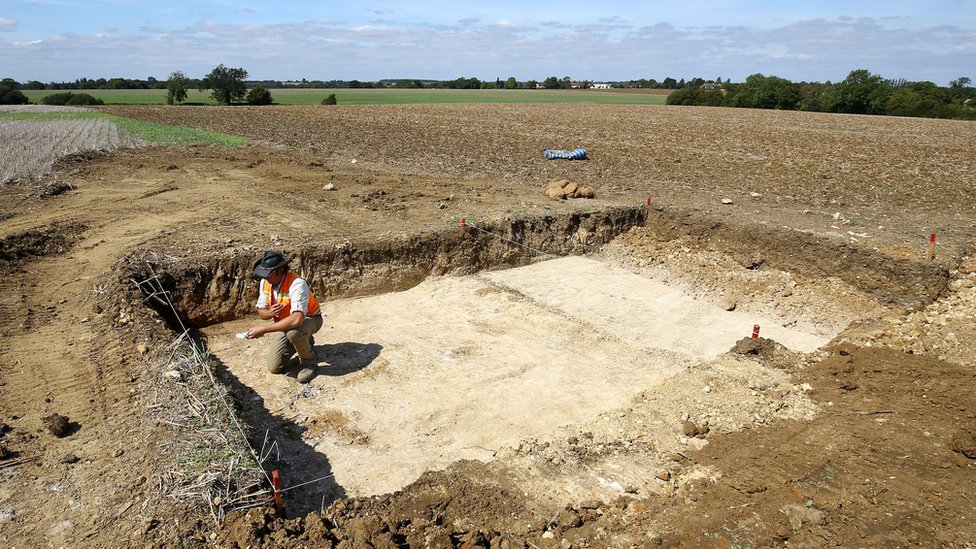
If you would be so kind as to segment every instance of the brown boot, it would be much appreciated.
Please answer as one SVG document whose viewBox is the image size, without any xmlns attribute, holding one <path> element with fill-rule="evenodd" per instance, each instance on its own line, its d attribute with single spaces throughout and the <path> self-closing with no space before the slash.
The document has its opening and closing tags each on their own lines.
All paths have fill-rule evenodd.
<svg viewBox="0 0 976 549">
<path fill-rule="evenodd" d="M 297 381 L 304 384 L 309 382 L 316 376 L 318 363 L 315 361 L 311 361 L 305 362 L 303 361 L 301 365 L 301 369 L 296 376 Z"/>
</svg>

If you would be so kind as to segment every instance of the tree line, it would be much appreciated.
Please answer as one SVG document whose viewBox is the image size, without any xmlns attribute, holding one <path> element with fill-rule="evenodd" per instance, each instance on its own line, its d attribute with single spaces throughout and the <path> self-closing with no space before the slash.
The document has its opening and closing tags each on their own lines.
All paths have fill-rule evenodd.
<svg viewBox="0 0 976 549">
<path fill-rule="evenodd" d="M 667 104 L 798 110 L 824 112 L 968 119 L 976 119 L 976 91 L 969 77 L 959 77 L 944 88 L 927 81 L 888 80 L 865 69 L 856 69 L 839 83 L 800 82 L 795 83 L 781 77 L 752 74 L 742 83 L 721 80 L 706 81 L 699 77 L 686 81 L 669 77 L 659 82 L 652 78 L 610 83 L 615 87 L 655 88 L 676 90 L 668 96 Z M 351 81 L 248 81 L 246 69 L 227 67 L 221 64 L 204 77 L 197 79 L 187 77 L 180 71 L 173 72 L 167 80 L 91 79 L 83 78 L 71 83 L 64 82 L 44 84 L 32 80 L 23 85 L 7 77 L 0 82 L 0 104 L 25 104 L 29 101 L 20 90 L 150 89 L 167 89 L 167 104 L 185 103 L 189 89 L 210 90 L 212 99 L 223 104 L 245 103 L 255 105 L 271 104 L 273 100 L 269 88 L 294 87 L 319 88 L 439 88 L 462 89 L 563 89 L 573 87 L 588 88 L 592 81 L 575 82 L 569 77 L 550 76 L 540 82 L 535 80 L 519 81 L 513 77 L 486 82 L 472 76 L 449 80 L 396 79 L 373 82 Z M 94 104 L 97 100 L 86 94 L 75 94 L 69 91 L 45 97 L 43 101 L 48 104 Z M 333 93 L 327 104 L 336 102 Z"/>
<path fill-rule="evenodd" d="M 474 77 L 460 77 L 449 80 L 415 79 L 383 79 L 375 81 L 347 80 L 311 80 L 303 79 L 298 81 L 266 80 L 243 80 L 247 88 L 262 87 L 267 89 L 282 88 L 310 88 L 314 89 L 347 88 L 436 88 L 463 89 L 568 89 L 575 81 L 569 76 L 558 77 L 550 76 L 542 80 L 529 79 L 522 82 L 511 76 L 505 79 L 484 80 Z M 144 79 L 114 78 L 82 78 L 71 81 L 50 82 L 46 83 L 31 79 L 25 83 L 17 83 L 17 90 L 63 90 L 68 91 L 106 89 L 167 89 L 175 76 L 189 89 L 201 88 L 212 73 L 202 78 L 187 77 L 180 71 L 176 71 L 167 79 L 161 80 L 151 77 Z M 686 81 L 669 77 L 660 82 L 654 79 L 606 82 L 613 87 L 628 87 L 678 89 L 686 85 Z M 589 80 L 579 81 L 580 87 L 587 87 L 594 82 Z M 700 77 L 687 82 L 687 85 L 704 82 Z"/>
<path fill-rule="evenodd" d="M 963 119 L 976 120 L 976 88 L 972 87 L 970 77 L 959 77 L 944 88 L 927 81 L 888 80 L 865 69 L 858 69 L 850 72 L 843 81 L 836 83 L 795 83 L 781 77 L 752 74 L 743 83 L 717 82 L 684 87 L 668 96 L 667 105 L 679 105 L 719 106 L 823 112 Z"/>
</svg>

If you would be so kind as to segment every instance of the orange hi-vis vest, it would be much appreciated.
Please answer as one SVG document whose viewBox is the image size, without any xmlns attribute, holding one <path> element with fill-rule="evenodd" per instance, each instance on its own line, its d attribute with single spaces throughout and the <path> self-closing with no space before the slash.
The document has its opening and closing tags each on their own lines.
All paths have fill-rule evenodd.
<svg viewBox="0 0 976 549">
<path fill-rule="evenodd" d="M 281 290 L 278 294 L 276 300 L 272 286 L 266 279 L 262 281 L 262 291 L 269 306 L 269 308 L 275 304 L 280 303 L 285 306 L 281 313 L 275 316 L 273 320 L 276 322 L 287 317 L 292 313 L 291 308 L 291 299 L 289 295 L 289 291 L 292 284 L 299 276 L 292 272 L 288 272 L 280 285 Z M 309 302 L 306 317 L 316 316 L 319 312 L 319 303 L 309 287 Z"/>
</svg>

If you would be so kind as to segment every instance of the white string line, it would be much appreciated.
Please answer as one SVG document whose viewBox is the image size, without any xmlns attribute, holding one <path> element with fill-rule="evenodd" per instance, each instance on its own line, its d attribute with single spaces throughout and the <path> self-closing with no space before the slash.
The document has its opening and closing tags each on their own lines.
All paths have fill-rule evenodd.
<svg viewBox="0 0 976 549">
<path fill-rule="evenodd" d="M 334 473 L 329 475 L 325 476 L 315 479 L 298 484 L 293 486 L 289 486 L 289 487 L 276 490 L 279 494 L 296 488 L 317 482 L 328 479 L 334 477 Z"/>
<path fill-rule="evenodd" d="M 464 225 L 486 234 L 497 237 L 502 240 L 544 256 L 559 257 L 557 255 L 541 251 L 524 244 L 489 231 L 482 229 L 465 220 Z"/>
</svg>

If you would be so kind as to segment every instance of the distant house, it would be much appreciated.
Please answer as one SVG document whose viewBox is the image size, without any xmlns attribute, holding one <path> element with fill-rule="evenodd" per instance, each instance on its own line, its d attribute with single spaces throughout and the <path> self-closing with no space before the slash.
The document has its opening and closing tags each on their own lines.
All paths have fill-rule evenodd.
<svg viewBox="0 0 976 549">
<path fill-rule="evenodd" d="M 713 81 L 706 81 L 700 85 L 700 89 L 709 91 L 719 89 L 722 85 L 718 83 Z"/>
<path fill-rule="evenodd" d="M 610 84 L 606 83 L 593 83 L 591 87 L 593 89 L 609 89 L 611 88 Z"/>
<path fill-rule="evenodd" d="M 570 82 L 570 88 L 573 89 L 580 89 L 582 86 L 583 85 L 579 82 L 574 81 Z"/>
</svg>

